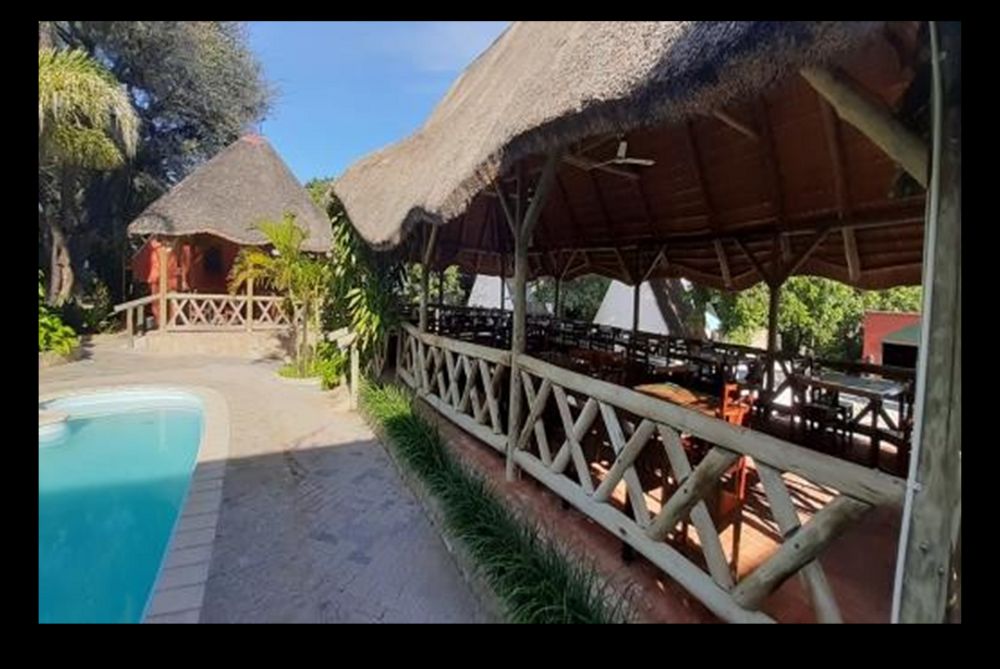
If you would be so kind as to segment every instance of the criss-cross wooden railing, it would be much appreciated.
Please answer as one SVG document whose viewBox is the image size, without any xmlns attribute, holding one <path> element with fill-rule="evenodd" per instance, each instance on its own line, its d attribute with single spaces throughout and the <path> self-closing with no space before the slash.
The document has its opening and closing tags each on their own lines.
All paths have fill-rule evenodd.
<svg viewBox="0 0 1000 669">
<path fill-rule="evenodd" d="M 397 373 L 403 381 L 434 408 L 471 434 L 500 451 L 506 448 L 506 408 L 501 399 L 505 390 L 510 356 L 509 352 L 420 332 L 410 324 L 403 322 L 397 362 Z"/>
<path fill-rule="evenodd" d="M 251 296 L 243 294 L 208 294 L 168 293 L 167 298 L 167 308 L 169 316 L 167 320 L 167 328 L 171 330 L 184 331 L 229 330 L 261 330 L 285 328 L 292 324 L 282 296 Z"/>
<path fill-rule="evenodd" d="M 818 559 L 831 542 L 875 505 L 901 505 L 905 484 L 902 480 L 603 381 L 597 380 L 527 356 L 517 357 L 525 395 L 524 420 L 512 428 L 516 436 L 513 458 L 517 466 L 653 562 L 721 618 L 733 622 L 774 622 L 761 608 L 771 593 L 790 577 L 799 574 L 819 622 L 840 622 L 842 618 L 833 593 Z M 503 371 L 509 371 L 509 353 L 425 333 L 405 324 L 397 364 L 400 377 L 436 410 L 502 453 L 506 446 L 505 415 L 499 409 Z M 749 458 L 762 490 L 759 513 L 766 513 L 780 538 L 780 545 L 751 571 L 740 576 L 722 544 L 716 505 L 711 504 L 741 458 Z M 805 482 L 824 491 L 828 501 L 817 509 L 797 509 L 789 489 L 791 482 Z M 693 525 L 695 551 L 687 539 Z M 701 456 L 691 464 L 694 451 Z"/>
</svg>

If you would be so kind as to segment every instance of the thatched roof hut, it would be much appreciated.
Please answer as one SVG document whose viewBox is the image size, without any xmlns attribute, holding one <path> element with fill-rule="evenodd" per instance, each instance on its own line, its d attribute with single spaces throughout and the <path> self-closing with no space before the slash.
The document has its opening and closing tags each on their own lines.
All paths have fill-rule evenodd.
<svg viewBox="0 0 1000 669">
<path fill-rule="evenodd" d="M 412 243 L 411 257 L 420 258 L 413 229 L 421 221 L 440 226 L 432 266 L 455 263 L 471 272 L 510 275 L 513 243 L 496 192 L 512 193 L 518 165 L 525 184 L 533 184 L 545 153 L 561 146 L 567 149 L 533 235 L 528 276 L 598 273 L 633 284 L 645 278 L 682 276 L 704 284 L 735 289 L 748 287 L 779 266 L 794 273 L 821 275 L 866 288 L 919 283 L 923 242 L 924 189 L 903 178 L 895 160 L 840 116 L 807 76 L 813 66 L 834 74 L 833 84 L 895 117 L 886 122 L 919 139 L 912 100 L 926 101 L 926 88 L 912 96 L 926 70 L 916 22 L 516 22 L 467 68 L 417 133 L 354 164 L 332 187 L 361 236 L 379 249 Z M 531 186 L 525 186 L 521 206 L 527 206 Z"/>
<path fill-rule="evenodd" d="M 255 225 L 263 220 L 280 220 L 286 212 L 294 213 L 297 224 L 305 228 L 309 234 L 302 248 L 314 252 L 327 252 L 332 246 L 331 226 L 327 215 L 319 209 L 280 157 L 265 139 L 258 135 L 246 135 L 236 141 L 197 169 L 143 211 L 128 227 L 128 234 L 179 237 L 208 233 L 239 245 L 264 245 L 268 241 Z"/>
</svg>

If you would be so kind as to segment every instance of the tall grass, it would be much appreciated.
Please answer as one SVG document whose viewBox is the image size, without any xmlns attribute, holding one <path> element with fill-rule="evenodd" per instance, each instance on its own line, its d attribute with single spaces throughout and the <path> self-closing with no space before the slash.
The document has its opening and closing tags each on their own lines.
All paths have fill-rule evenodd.
<svg viewBox="0 0 1000 669">
<path fill-rule="evenodd" d="M 534 623 L 595 623 L 626 622 L 621 603 L 608 604 L 593 570 L 569 563 L 549 542 L 539 538 L 535 529 L 519 520 L 504 506 L 481 478 L 468 472 L 448 453 L 436 431 L 413 411 L 411 395 L 394 385 L 379 386 L 365 383 L 361 390 L 361 407 L 368 417 L 380 425 L 394 450 L 406 466 L 410 467 L 441 502 L 449 532 L 464 543 L 506 608 L 507 617 L 513 622 Z"/>
</svg>

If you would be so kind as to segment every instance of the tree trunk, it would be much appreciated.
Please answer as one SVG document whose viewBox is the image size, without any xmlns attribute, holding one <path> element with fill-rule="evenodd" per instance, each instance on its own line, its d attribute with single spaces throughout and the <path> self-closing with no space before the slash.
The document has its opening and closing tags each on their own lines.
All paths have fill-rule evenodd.
<svg viewBox="0 0 1000 669">
<path fill-rule="evenodd" d="M 67 239 L 61 224 L 56 219 L 49 219 L 48 224 L 51 240 L 50 264 L 48 298 L 48 303 L 53 306 L 60 306 L 66 302 L 72 289 L 73 281 L 73 274 L 70 253 Z"/>
<path fill-rule="evenodd" d="M 702 338 L 704 333 L 695 333 L 690 326 L 692 311 L 687 302 L 684 286 L 679 279 L 667 279 L 657 280 L 653 279 L 649 283 L 657 303 L 671 334 L 677 336 Z"/>
<path fill-rule="evenodd" d="M 60 220 L 50 219 L 49 223 L 52 245 L 52 252 L 50 256 L 50 280 L 48 302 L 54 306 L 60 306 L 66 302 L 72 293 L 74 278 L 71 255 L 66 230 L 71 229 L 74 217 L 75 189 L 75 181 L 73 170 L 64 168 L 60 177 Z"/>
</svg>

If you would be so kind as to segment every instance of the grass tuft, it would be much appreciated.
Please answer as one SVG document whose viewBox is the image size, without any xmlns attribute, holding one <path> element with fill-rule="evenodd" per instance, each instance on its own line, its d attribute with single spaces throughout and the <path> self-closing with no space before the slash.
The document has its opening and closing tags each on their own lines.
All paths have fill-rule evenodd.
<svg viewBox="0 0 1000 669">
<path fill-rule="evenodd" d="M 539 538 L 535 528 L 522 522 L 500 502 L 483 479 L 463 469 L 448 452 L 434 428 L 414 412 L 411 395 L 397 386 L 364 384 L 361 389 L 361 407 L 368 417 L 380 425 L 394 450 L 403 462 L 415 472 L 441 503 L 449 531 L 465 544 L 503 603 L 510 621 L 525 623 L 625 623 L 622 602 L 609 605 L 594 571 L 571 563 L 548 542 Z"/>
</svg>

